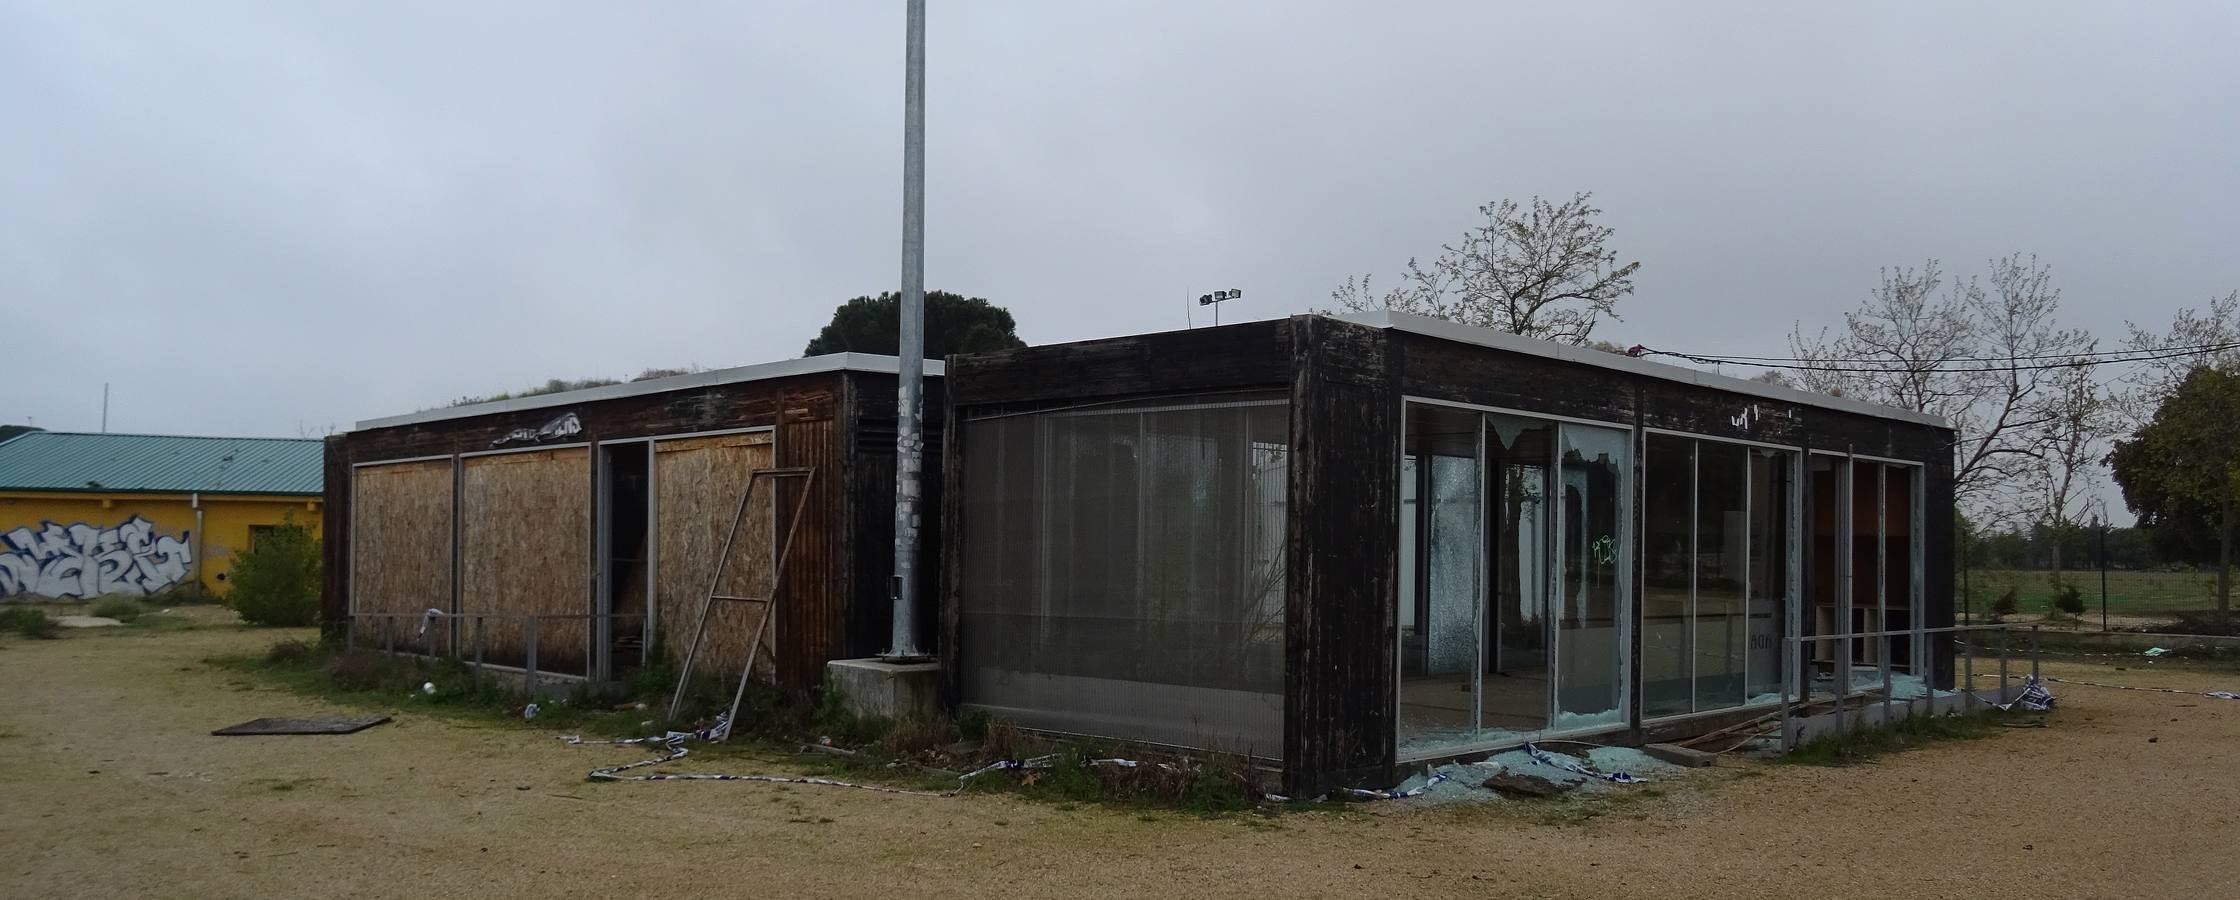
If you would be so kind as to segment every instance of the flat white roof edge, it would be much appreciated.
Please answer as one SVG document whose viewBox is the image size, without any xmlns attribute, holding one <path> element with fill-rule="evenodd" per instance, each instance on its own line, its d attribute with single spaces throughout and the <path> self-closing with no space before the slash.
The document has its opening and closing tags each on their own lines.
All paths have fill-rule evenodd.
<svg viewBox="0 0 2240 900">
<path fill-rule="evenodd" d="M 1365 326 L 1406 332 L 1522 354 L 1600 367 L 1669 381 L 1868 416 L 1950 429 L 1950 422 L 1939 416 L 1848 398 L 1820 394 L 1791 387 L 1732 377 L 1690 368 L 1615 354 L 1585 347 L 1525 337 L 1501 331 L 1424 316 L 1387 310 L 1344 314 L 1333 317 Z"/>
<path fill-rule="evenodd" d="M 885 355 L 847 352 L 750 365 L 577 390 L 515 398 L 358 421 L 351 430 L 357 431 L 542 409 L 673 391 L 695 389 L 824 372 L 851 371 L 891 375 L 899 372 L 899 358 Z M 937 377 L 944 374 L 945 363 L 936 359 L 924 362 L 924 375 Z"/>
</svg>

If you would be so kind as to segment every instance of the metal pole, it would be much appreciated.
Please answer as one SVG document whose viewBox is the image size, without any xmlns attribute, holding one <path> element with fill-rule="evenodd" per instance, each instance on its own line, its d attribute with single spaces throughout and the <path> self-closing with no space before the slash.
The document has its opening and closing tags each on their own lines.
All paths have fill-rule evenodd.
<svg viewBox="0 0 2240 900">
<path fill-rule="evenodd" d="M 2009 655 L 2011 628 L 2001 627 L 1999 631 L 1999 679 L 1998 683 L 1999 697 L 1999 702 L 2003 704 L 2008 702 Z"/>
<path fill-rule="evenodd" d="M 533 702 L 536 696 L 537 682 L 537 649 L 539 626 L 539 617 L 533 615 L 526 618 L 527 625 L 525 646 L 526 654 L 524 673 L 525 692 L 528 696 L 529 701 Z"/>
<path fill-rule="evenodd" d="M 2039 663 L 2040 659 L 2040 626 L 2034 623 L 2031 627 L 2031 678 L 2033 682 L 2037 681 L 2040 677 Z"/>
<path fill-rule="evenodd" d="M 1967 712 L 1972 714 L 1975 710 L 1976 698 L 1973 689 L 1974 667 L 1975 656 L 1974 639 L 1976 632 L 1965 632 L 1967 636 L 1963 642 L 1964 670 L 1963 704 Z"/>
<path fill-rule="evenodd" d="M 486 641 L 486 616 L 476 615 L 475 620 L 474 682 L 478 691 L 483 687 L 484 665 Z"/>
<path fill-rule="evenodd" d="M 2107 546 L 2108 524 L 2103 520 L 2100 530 L 2100 556 L 2101 606 L 2103 625 L 2103 632 L 2108 631 L 2108 555 Z"/>
<path fill-rule="evenodd" d="M 924 47 L 925 0 L 907 0 L 906 79 L 904 138 L 904 197 L 902 254 L 902 289 L 899 318 L 895 562 L 892 627 L 888 659 L 909 659 L 923 656 L 916 643 L 917 570 L 920 486 L 922 463 L 922 379 L 924 352 Z"/>
<path fill-rule="evenodd" d="M 101 414 L 101 433 L 107 433 L 110 392 L 110 383 L 104 383 L 103 388 L 103 392 Z"/>
</svg>

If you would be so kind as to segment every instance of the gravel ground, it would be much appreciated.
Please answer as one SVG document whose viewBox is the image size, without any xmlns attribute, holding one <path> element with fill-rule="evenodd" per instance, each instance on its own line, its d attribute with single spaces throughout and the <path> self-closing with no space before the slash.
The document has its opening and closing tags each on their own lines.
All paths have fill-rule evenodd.
<svg viewBox="0 0 2240 900">
<path fill-rule="evenodd" d="M 1710 770 L 1589 801 L 1412 807 L 1401 801 L 1327 813 L 1213 818 L 1043 804 L 999 795 L 937 800 L 815 787 L 738 783 L 589 784 L 582 772 L 630 752 L 568 748 L 530 728 L 439 721 L 413 715 L 350 737 L 216 738 L 210 729 L 259 716 L 334 713 L 318 701 L 268 689 L 202 663 L 210 654 L 254 651 L 287 634 L 215 627 L 163 634 L 107 629 L 40 643 L 0 637 L 0 848 L 0 896 L 598 896 L 711 890 L 718 895 L 863 896 L 902 890 L 919 897 L 1212 895 L 1605 897 L 1908 896 L 2232 896 L 2240 867 L 2224 848 L 2240 830 L 2240 702 L 2053 684 L 2063 706 L 2050 729 L 2015 729 L 1840 769 L 1775 766 Z M 2052 675 L 2194 690 L 2240 689 L 2240 672 L 2162 665 L 2048 665 Z"/>
</svg>

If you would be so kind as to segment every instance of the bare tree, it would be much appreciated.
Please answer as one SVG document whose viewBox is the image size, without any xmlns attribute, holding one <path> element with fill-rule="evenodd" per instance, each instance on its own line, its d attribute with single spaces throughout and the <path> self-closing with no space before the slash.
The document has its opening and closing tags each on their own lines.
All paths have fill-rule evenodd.
<svg viewBox="0 0 2240 900">
<path fill-rule="evenodd" d="M 2030 504 L 2034 509 L 2036 522 L 2052 537 L 2051 579 L 2057 589 L 2062 584 L 2063 560 L 2060 553 L 2065 539 L 2081 527 L 2099 499 L 2108 448 L 2106 442 L 2117 434 L 2120 426 L 2108 392 L 2096 379 L 2091 366 L 2079 365 L 2053 371 L 2046 397 L 2046 417 L 2038 429 L 2034 462 L 2029 468 Z"/>
<path fill-rule="evenodd" d="M 2170 396 L 2189 373 L 2200 366 L 2229 366 L 2240 364 L 2240 290 L 2210 300 L 2205 314 L 2189 307 L 2176 312 L 2168 333 L 2157 334 L 2127 320 L 2126 350 L 2143 352 L 2173 348 L 2201 348 L 2141 362 L 2124 377 L 2126 425 L 2142 426 L 2164 399 Z"/>
<path fill-rule="evenodd" d="M 1832 338 L 1824 331 L 1810 338 L 1798 330 L 1791 337 L 1793 352 L 1807 368 L 1800 371 L 1806 388 L 1942 416 L 1956 428 L 1954 474 L 1956 498 L 1987 518 L 2035 504 L 2025 480 L 2039 460 L 2047 424 L 2058 414 L 2056 382 L 2064 362 L 2092 352 L 2097 343 L 2085 332 L 2058 326 L 2059 293 L 2048 268 L 2034 257 L 2016 254 L 1992 261 L 1984 278 L 1946 283 L 1938 261 L 1930 260 L 1919 269 L 1883 270 L 1880 283 L 1860 310 L 1846 314 L 1844 331 Z"/>
<path fill-rule="evenodd" d="M 1602 317 L 1617 319 L 1616 302 L 1631 293 L 1639 262 L 1618 263 L 1618 256 L 1606 246 L 1614 230 L 1594 221 L 1603 211 L 1591 204 L 1591 193 L 1581 193 L 1558 205 L 1534 196 L 1527 207 L 1506 199 L 1480 206 L 1485 222 L 1466 231 L 1458 242 L 1442 246 L 1442 253 L 1427 267 L 1411 258 L 1398 286 L 1378 294 L 1367 275 L 1349 279 L 1331 295 L 1339 306 L 1350 311 L 1391 310 L 1437 317 L 1527 336 L 1584 345 Z"/>
</svg>

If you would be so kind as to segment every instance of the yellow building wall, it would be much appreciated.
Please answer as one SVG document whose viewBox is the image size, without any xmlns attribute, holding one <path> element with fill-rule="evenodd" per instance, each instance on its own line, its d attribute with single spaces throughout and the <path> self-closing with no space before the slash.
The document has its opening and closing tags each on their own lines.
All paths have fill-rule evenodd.
<svg viewBox="0 0 2240 900">
<path fill-rule="evenodd" d="M 0 492 L 0 597 L 55 590 L 62 596 L 76 596 L 86 588 L 110 587 L 131 594 L 136 586 L 166 587 L 192 578 L 214 593 L 225 594 L 233 556 L 249 547 L 250 526 L 280 524 L 286 517 L 317 532 L 321 496 L 200 495 L 200 524 L 194 497 L 185 494 Z M 89 563 L 99 569 L 90 579 L 82 573 Z"/>
</svg>

